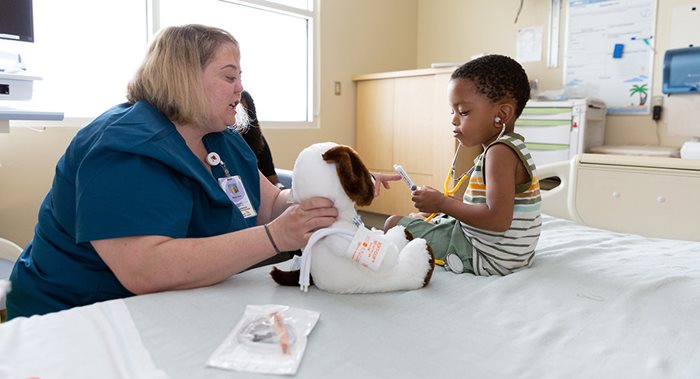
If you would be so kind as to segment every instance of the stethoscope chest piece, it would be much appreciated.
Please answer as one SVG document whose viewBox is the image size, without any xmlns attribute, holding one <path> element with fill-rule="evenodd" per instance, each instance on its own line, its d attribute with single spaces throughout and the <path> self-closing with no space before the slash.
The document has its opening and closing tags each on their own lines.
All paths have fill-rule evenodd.
<svg viewBox="0 0 700 379">
<path fill-rule="evenodd" d="M 447 255 L 445 261 L 445 268 L 446 268 L 455 273 L 459 274 L 464 272 L 464 264 L 461 259 L 457 254 L 452 253 Z"/>
</svg>

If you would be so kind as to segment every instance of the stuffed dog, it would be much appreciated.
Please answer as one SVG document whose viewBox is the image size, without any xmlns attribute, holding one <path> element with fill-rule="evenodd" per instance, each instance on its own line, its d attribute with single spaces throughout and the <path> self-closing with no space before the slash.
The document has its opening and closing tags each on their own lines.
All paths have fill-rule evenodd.
<svg viewBox="0 0 700 379">
<path fill-rule="evenodd" d="M 369 230 L 361 224 L 355 205 L 368 206 L 373 199 L 373 178 L 357 153 L 350 147 L 328 142 L 312 145 L 301 152 L 294 165 L 290 200 L 296 202 L 318 196 L 332 200 L 339 213 L 337 220 L 331 227 L 315 232 L 304 249 L 301 270 L 283 271 L 274 267 L 270 274 L 275 282 L 281 285 L 302 285 L 302 290 L 310 282 L 322 290 L 337 293 L 368 293 L 417 289 L 429 284 L 434 268 L 434 257 L 431 249 L 423 238 L 414 238 L 403 226 L 397 226 L 384 233 L 379 230 Z M 311 277 L 304 282 L 305 268 Z"/>
</svg>

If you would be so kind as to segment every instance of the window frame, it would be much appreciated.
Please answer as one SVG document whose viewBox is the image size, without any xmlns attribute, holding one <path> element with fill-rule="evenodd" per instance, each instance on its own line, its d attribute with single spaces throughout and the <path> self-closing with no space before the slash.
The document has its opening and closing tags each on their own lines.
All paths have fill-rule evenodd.
<svg viewBox="0 0 700 379">
<path fill-rule="evenodd" d="M 246 6 L 252 6 L 257 8 L 275 11 L 279 13 L 285 13 L 306 18 L 311 31 L 307 40 L 308 52 L 307 60 L 311 63 L 307 65 L 307 77 L 309 81 L 307 95 L 307 121 L 266 121 L 263 114 L 260 119 L 262 126 L 267 129 L 301 129 L 318 128 L 318 122 L 320 99 L 320 62 L 318 49 L 320 38 L 318 31 L 318 5 L 319 0 L 310 0 L 312 10 L 306 10 L 270 1 L 262 0 L 218 0 L 218 1 L 231 3 Z M 148 0 L 147 1 L 158 2 L 161 0 Z"/>
</svg>

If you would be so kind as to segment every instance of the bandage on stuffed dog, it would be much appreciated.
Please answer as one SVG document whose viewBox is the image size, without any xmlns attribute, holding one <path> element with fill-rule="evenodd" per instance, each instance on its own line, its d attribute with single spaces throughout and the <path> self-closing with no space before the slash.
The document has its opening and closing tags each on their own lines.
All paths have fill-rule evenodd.
<svg viewBox="0 0 700 379">
<path fill-rule="evenodd" d="M 431 249 L 423 238 L 415 238 L 402 226 L 396 226 L 385 233 L 379 230 L 369 230 L 358 222 L 359 218 L 355 205 L 369 205 L 373 198 L 373 181 L 370 173 L 355 151 L 350 147 L 329 142 L 312 145 L 301 152 L 294 165 L 292 186 L 290 198 L 294 203 L 313 197 L 325 197 L 332 200 L 339 213 L 337 220 L 331 227 L 315 232 L 304 249 L 301 270 L 285 271 L 274 268 L 270 273 L 275 282 L 281 285 L 300 285 L 305 290 L 311 280 L 314 285 L 323 290 L 336 293 L 367 293 L 417 289 L 429 284 L 434 268 L 434 257 Z M 304 279 L 304 264 L 311 279 Z"/>
</svg>

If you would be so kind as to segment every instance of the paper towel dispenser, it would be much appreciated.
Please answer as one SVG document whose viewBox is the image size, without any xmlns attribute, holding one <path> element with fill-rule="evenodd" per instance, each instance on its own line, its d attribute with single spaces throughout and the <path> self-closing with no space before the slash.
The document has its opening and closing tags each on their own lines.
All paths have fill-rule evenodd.
<svg viewBox="0 0 700 379">
<path fill-rule="evenodd" d="M 666 114 L 665 120 L 670 134 L 693 137 L 693 140 L 686 142 L 681 148 L 680 154 L 681 158 L 694 159 L 700 159 L 700 47 L 683 48 L 667 50 L 664 57 L 662 91 L 667 97 L 665 102 Z"/>
<path fill-rule="evenodd" d="M 696 93 L 700 92 L 700 47 L 690 47 L 677 49 L 667 50 L 664 57 L 662 91 L 665 94 L 692 93 Z"/>
</svg>

